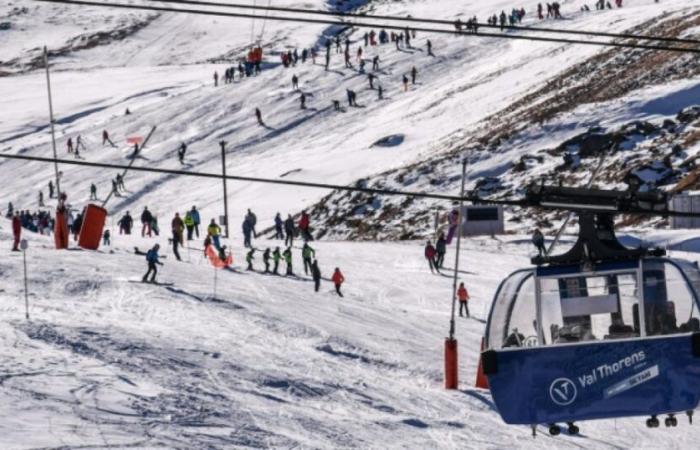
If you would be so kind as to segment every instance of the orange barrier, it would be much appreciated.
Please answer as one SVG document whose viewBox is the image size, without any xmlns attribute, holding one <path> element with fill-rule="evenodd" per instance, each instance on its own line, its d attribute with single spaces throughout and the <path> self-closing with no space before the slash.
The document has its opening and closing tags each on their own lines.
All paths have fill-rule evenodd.
<svg viewBox="0 0 700 450">
<path fill-rule="evenodd" d="M 205 252 L 211 264 L 216 268 L 222 269 L 232 264 L 233 262 L 233 257 L 230 253 L 225 260 L 221 260 L 216 249 L 215 249 L 213 245 L 206 246 Z"/>
<path fill-rule="evenodd" d="M 67 223 L 67 219 L 64 212 L 57 210 L 55 217 L 54 234 L 55 244 L 57 249 L 64 249 L 68 248 L 69 239 L 69 235 Z"/>
<path fill-rule="evenodd" d="M 449 338 L 445 340 L 444 350 L 445 370 L 445 389 L 458 389 L 458 344 L 457 340 Z"/>
<path fill-rule="evenodd" d="M 481 354 L 484 350 L 485 341 L 482 336 L 481 346 L 481 350 L 479 354 L 478 368 L 476 376 L 475 387 L 485 389 L 489 389 L 488 380 L 483 371 L 483 367 Z"/>
<path fill-rule="evenodd" d="M 79 236 L 78 245 L 83 248 L 93 250 L 97 250 L 101 241 L 107 214 L 107 210 L 99 206 L 92 204 L 88 204 L 85 210 Z"/>
</svg>

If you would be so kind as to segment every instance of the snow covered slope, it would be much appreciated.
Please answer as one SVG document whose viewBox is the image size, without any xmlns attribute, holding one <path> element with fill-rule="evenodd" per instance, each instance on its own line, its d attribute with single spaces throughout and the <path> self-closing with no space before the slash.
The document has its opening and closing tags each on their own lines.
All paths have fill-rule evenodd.
<svg viewBox="0 0 700 450">
<path fill-rule="evenodd" d="M 0 223 L 0 269 L 4 281 L 1 290 L 0 352 L 4 364 L 0 376 L 0 447 L 9 449 L 126 447 L 211 448 L 353 448 L 691 448 L 700 436 L 700 429 L 683 423 L 676 429 L 647 430 L 642 419 L 583 423 L 581 437 L 547 437 L 544 428 L 535 440 L 527 427 L 503 426 L 487 391 L 471 389 L 486 309 L 496 285 L 508 272 L 527 264 L 527 238 L 501 243 L 489 239 L 470 241 L 462 259 L 462 278 L 471 289 L 473 319 L 458 319 L 462 389 L 453 393 L 442 389 L 442 343 L 449 321 L 450 277 L 431 275 L 423 264 L 420 247 L 411 244 L 315 243 L 324 277 L 338 264 L 347 278 L 343 300 L 336 296 L 327 280 L 316 294 L 308 278 L 281 278 L 240 270 L 218 272 L 214 295 L 214 273 L 195 248 L 179 263 L 169 255 L 158 279 L 166 285 L 144 285 L 138 281 L 144 269 L 143 257 L 131 254 L 130 248 L 153 240 L 117 236 L 113 252 L 54 251 L 50 239 L 31 235 L 28 257 L 30 321 L 24 320 L 21 255 L 10 252 L 6 220 Z"/>
</svg>

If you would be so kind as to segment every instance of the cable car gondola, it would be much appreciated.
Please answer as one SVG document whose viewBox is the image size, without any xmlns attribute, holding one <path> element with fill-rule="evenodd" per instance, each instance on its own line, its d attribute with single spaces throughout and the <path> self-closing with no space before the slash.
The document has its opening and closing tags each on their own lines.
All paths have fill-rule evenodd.
<svg viewBox="0 0 700 450">
<path fill-rule="evenodd" d="M 488 320 L 485 339 L 486 348 L 482 355 L 483 367 L 497 409 L 506 423 L 531 425 L 534 435 L 537 424 L 547 425 L 551 434 L 559 435 L 562 423 L 567 424 L 569 433 L 578 434 L 577 421 L 647 415 L 647 427 L 659 427 L 659 415 L 666 415 L 665 426 L 677 426 L 676 414 L 685 412 L 692 423 L 692 413 L 700 401 L 700 271 L 696 263 L 667 257 L 664 250 L 655 248 L 626 248 L 617 240 L 614 230 L 614 214 L 629 213 L 669 215 L 667 195 L 659 193 L 637 193 L 556 187 L 536 186 L 528 190 L 527 201 L 530 205 L 570 210 L 578 214 L 580 231 L 577 242 L 565 254 L 536 256 L 532 260 L 533 266 L 515 272 L 503 281 L 496 292 Z"/>
</svg>

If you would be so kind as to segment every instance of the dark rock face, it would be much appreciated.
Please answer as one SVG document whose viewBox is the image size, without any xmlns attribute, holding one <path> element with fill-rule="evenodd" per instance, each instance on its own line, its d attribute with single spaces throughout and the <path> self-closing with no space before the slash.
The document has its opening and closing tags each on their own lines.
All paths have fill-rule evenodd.
<svg viewBox="0 0 700 450">
<path fill-rule="evenodd" d="M 689 123 L 695 120 L 700 117 L 700 105 L 694 105 L 684 109 L 678 113 L 676 118 L 678 122 L 685 123 Z"/>
<path fill-rule="evenodd" d="M 557 148 L 557 152 L 563 153 L 566 152 L 577 152 L 581 158 L 593 157 L 605 152 L 612 148 L 616 144 L 622 141 L 621 137 L 613 133 L 605 133 L 596 129 L 587 132 L 574 137 L 564 142 Z"/>
</svg>

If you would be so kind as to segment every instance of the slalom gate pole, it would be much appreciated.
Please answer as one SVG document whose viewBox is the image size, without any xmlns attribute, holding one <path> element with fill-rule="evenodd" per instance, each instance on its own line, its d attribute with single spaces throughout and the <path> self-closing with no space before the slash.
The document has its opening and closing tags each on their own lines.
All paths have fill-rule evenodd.
<svg viewBox="0 0 700 450">
<path fill-rule="evenodd" d="M 46 75 L 47 88 L 50 124 L 53 154 L 54 156 L 54 164 L 56 188 L 56 198 L 60 198 L 61 191 L 60 188 L 60 180 L 58 168 L 56 143 L 55 134 L 54 120 L 51 89 L 49 68 L 47 47 L 44 45 L 44 59 Z"/>
<path fill-rule="evenodd" d="M 451 314 L 449 336 L 445 341 L 444 348 L 445 370 L 445 389 L 458 389 L 458 341 L 454 338 L 455 330 L 455 320 L 457 293 L 457 287 L 461 244 L 462 228 L 463 199 L 465 187 L 467 166 L 468 161 L 466 157 L 462 160 L 462 177 L 460 195 L 461 200 L 459 205 L 457 239 L 455 257 L 455 265 L 453 279 Z"/>
<path fill-rule="evenodd" d="M 226 155 L 225 148 L 226 142 L 222 140 L 219 144 L 220 144 L 221 148 L 222 170 L 223 190 L 224 209 L 225 227 L 225 236 L 228 240 L 229 236 L 229 227 L 228 204 L 227 188 L 226 167 Z"/>
<path fill-rule="evenodd" d="M 24 283 L 25 305 L 25 318 L 29 321 L 28 304 L 28 286 L 27 269 L 26 256 L 27 246 L 27 242 L 25 239 L 22 243 L 22 247 L 24 272 Z"/>
</svg>

